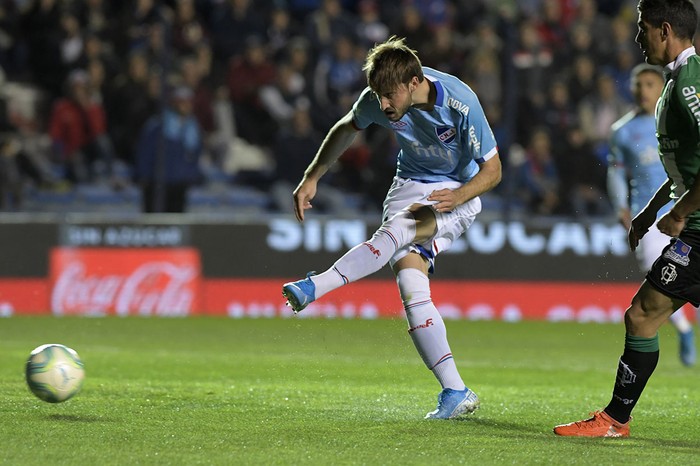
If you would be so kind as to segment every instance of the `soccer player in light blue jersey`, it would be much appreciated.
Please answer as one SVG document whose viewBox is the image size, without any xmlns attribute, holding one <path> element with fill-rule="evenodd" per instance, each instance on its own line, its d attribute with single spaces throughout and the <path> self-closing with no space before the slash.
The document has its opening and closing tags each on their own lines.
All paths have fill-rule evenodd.
<svg viewBox="0 0 700 466">
<path fill-rule="evenodd" d="M 608 168 L 608 190 L 620 221 L 626 229 L 630 229 L 632 216 L 640 212 L 668 177 L 659 158 L 655 130 L 654 109 L 663 89 L 665 81 L 662 68 L 644 63 L 633 68 L 631 75 L 632 92 L 635 98 L 636 108 L 624 116 L 613 125 Z M 649 271 L 662 250 L 668 243 L 668 237 L 659 231 L 655 225 L 640 240 L 639 245 L 635 252 L 640 267 L 644 272 Z M 680 359 L 684 365 L 691 366 L 695 363 L 696 353 L 693 329 L 681 307 L 670 318 L 679 335 L 680 347 Z M 659 217 L 669 211 L 671 206 L 670 198 L 668 203 L 658 211 Z"/>
<path fill-rule="evenodd" d="M 472 412 L 480 406 L 478 396 L 466 386 L 457 369 L 446 335 L 445 324 L 431 298 L 428 274 L 433 271 L 435 257 L 450 246 L 472 223 L 481 209 L 480 195 L 494 188 L 501 180 L 501 165 L 495 139 L 476 95 L 467 85 L 455 77 L 423 66 L 415 52 L 406 45 L 404 39 L 393 37 L 369 51 L 364 67 L 368 84 L 350 111 L 332 127 L 293 194 L 296 218 L 302 223 L 315 195 L 318 181 L 350 145 L 358 131 L 376 123 L 393 131 L 400 147 L 395 177 L 384 202 L 382 224 L 370 239 L 351 249 L 327 270 L 319 274 L 309 273 L 305 279 L 283 284 L 283 294 L 296 313 L 328 292 L 369 275 L 390 264 L 394 272 L 408 321 L 409 333 L 423 361 L 441 384 L 437 409 L 427 414 L 425 418 L 448 419 Z"/>
</svg>

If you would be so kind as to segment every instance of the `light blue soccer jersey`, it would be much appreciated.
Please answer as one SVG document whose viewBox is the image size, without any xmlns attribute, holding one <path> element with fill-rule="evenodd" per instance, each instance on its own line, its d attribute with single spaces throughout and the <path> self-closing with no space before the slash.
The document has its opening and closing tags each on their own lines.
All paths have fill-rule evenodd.
<svg viewBox="0 0 700 466">
<path fill-rule="evenodd" d="M 618 167 L 624 167 L 630 178 L 630 209 L 633 215 L 639 213 L 659 188 L 668 178 L 658 153 L 658 141 L 656 135 L 656 125 L 654 115 L 640 114 L 634 111 L 625 115 L 612 126 L 611 146 L 609 160 L 610 165 Z M 672 207 L 670 203 L 658 211 L 658 216 L 662 215 Z"/>
<path fill-rule="evenodd" d="M 399 121 L 391 122 L 381 110 L 379 99 L 369 87 L 364 90 L 353 106 L 353 120 L 356 128 L 363 129 L 374 123 L 392 129 L 395 133 L 400 147 L 396 176 L 426 182 L 456 181 L 465 183 L 473 178 L 479 170 L 478 163 L 483 163 L 498 153 L 495 139 L 476 95 L 467 85 L 455 77 L 423 66 L 424 75 L 436 86 L 437 94 L 435 106 L 430 112 L 411 107 Z"/>
</svg>

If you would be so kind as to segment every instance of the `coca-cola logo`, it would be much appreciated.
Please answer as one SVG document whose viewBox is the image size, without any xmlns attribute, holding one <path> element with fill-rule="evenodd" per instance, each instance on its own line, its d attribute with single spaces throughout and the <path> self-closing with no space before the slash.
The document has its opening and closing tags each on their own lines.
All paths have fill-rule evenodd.
<svg viewBox="0 0 700 466">
<path fill-rule="evenodd" d="M 117 315 L 165 315 L 174 316 L 187 315 L 192 312 L 195 295 L 193 281 L 198 275 L 198 269 L 192 265 L 179 265 L 164 261 L 156 261 L 146 262 L 136 267 L 130 273 L 120 274 L 106 274 L 90 273 L 82 262 L 77 261 L 67 264 L 56 277 L 51 295 L 51 310 L 56 315 L 76 314 L 105 315 L 112 311 Z"/>
</svg>

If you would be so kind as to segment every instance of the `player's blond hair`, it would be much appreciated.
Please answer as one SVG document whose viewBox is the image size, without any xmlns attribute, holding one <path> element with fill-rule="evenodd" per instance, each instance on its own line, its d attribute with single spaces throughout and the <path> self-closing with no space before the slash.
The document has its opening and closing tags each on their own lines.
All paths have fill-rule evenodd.
<svg viewBox="0 0 700 466">
<path fill-rule="evenodd" d="M 421 62 L 417 55 L 416 51 L 407 46 L 404 38 L 393 36 L 386 41 L 373 47 L 368 53 L 363 69 L 366 75 L 369 87 L 379 94 L 395 90 L 399 85 L 408 83 L 415 75 L 421 83 L 424 78 Z"/>
</svg>

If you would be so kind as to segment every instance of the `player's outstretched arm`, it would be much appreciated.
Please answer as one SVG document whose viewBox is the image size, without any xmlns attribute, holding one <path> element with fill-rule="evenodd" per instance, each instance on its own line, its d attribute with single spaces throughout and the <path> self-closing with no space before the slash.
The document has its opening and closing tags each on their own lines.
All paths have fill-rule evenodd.
<svg viewBox="0 0 700 466">
<path fill-rule="evenodd" d="M 301 181 L 293 193 L 295 214 L 298 221 L 303 223 L 305 210 L 312 208 L 311 201 L 316 194 L 317 184 L 320 179 L 352 143 L 356 135 L 357 131 L 353 123 L 352 110 L 343 117 L 330 129 L 313 160 L 307 168 Z"/>
</svg>

